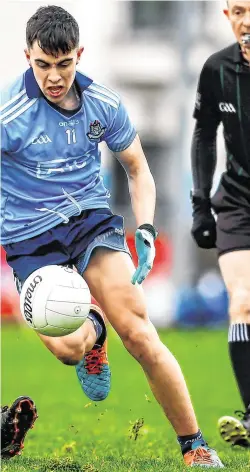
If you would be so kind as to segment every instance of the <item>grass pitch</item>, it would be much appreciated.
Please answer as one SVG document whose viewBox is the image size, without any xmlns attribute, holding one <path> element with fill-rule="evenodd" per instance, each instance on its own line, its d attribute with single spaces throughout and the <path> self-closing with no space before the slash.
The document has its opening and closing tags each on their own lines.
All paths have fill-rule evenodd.
<svg viewBox="0 0 250 472">
<path fill-rule="evenodd" d="M 143 472 L 174 472 L 187 470 L 183 464 L 175 435 L 152 395 L 139 365 L 130 357 L 113 331 L 109 332 L 109 355 L 112 371 L 112 390 L 107 400 L 99 403 L 90 402 L 83 393 L 77 380 L 74 367 L 65 366 L 59 363 L 42 344 L 32 330 L 15 326 L 2 326 L 2 404 L 8 404 L 21 395 L 29 395 L 34 399 L 37 405 L 39 417 L 34 428 L 27 435 L 23 455 L 2 463 L 2 472 Z M 250 452 L 238 448 L 232 449 L 221 441 L 216 430 L 217 418 L 225 414 L 232 415 L 235 409 L 241 409 L 241 404 L 227 355 L 227 331 L 174 331 L 160 331 L 161 338 L 177 357 L 185 374 L 201 428 L 208 442 L 217 449 L 227 471 L 250 471 Z"/>
</svg>

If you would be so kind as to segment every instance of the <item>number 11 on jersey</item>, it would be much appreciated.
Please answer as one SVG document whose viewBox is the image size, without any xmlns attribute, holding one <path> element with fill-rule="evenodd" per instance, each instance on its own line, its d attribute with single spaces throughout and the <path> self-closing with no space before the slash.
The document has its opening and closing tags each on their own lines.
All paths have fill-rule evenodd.
<svg viewBox="0 0 250 472">
<path fill-rule="evenodd" d="M 76 142 L 76 134 L 75 129 L 68 129 L 65 131 L 67 135 L 67 144 L 69 145 L 73 143 L 74 145 Z"/>
</svg>

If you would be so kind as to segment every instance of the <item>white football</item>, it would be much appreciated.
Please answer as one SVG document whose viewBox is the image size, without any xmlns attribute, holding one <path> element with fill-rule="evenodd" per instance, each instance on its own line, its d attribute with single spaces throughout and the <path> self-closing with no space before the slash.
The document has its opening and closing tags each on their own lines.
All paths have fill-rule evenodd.
<svg viewBox="0 0 250 472">
<path fill-rule="evenodd" d="M 20 297 L 20 307 L 23 318 L 30 327 L 42 334 L 53 337 L 66 335 L 72 333 L 80 327 L 84 322 L 89 314 L 91 299 L 91 295 L 87 284 L 79 274 L 68 267 L 54 265 L 50 265 L 37 270 L 28 277 L 23 286 Z"/>
</svg>

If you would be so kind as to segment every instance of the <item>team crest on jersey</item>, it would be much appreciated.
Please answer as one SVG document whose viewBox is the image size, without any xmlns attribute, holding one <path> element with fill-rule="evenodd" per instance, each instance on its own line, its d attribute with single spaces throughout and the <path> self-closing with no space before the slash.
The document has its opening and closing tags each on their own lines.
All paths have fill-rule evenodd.
<svg viewBox="0 0 250 472">
<path fill-rule="evenodd" d="M 96 120 L 92 123 L 90 123 L 90 130 L 87 134 L 87 136 L 90 140 L 94 140 L 99 141 L 101 137 L 102 137 L 106 130 L 106 127 L 102 127 L 101 123 L 97 120 Z"/>
</svg>

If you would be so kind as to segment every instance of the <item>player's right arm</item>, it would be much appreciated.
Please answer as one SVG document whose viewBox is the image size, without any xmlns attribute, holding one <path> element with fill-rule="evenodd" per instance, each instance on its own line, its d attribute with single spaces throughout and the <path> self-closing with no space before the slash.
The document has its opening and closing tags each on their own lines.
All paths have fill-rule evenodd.
<svg viewBox="0 0 250 472">
<path fill-rule="evenodd" d="M 217 131 L 221 118 L 213 88 L 215 72 L 209 60 L 205 63 L 200 76 L 196 98 L 195 108 L 193 116 L 196 120 L 192 141 L 191 154 L 192 176 L 193 183 L 192 196 L 193 217 L 192 234 L 198 246 L 204 248 L 211 248 L 215 247 L 216 237 L 216 225 L 211 210 L 210 196 L 217 159 L 216 147 Z"/>
</svg>

